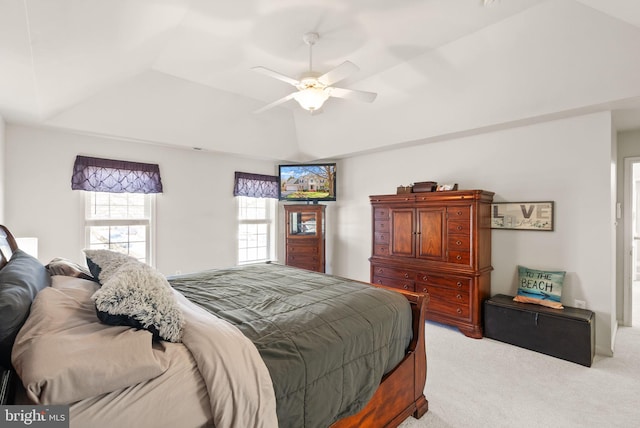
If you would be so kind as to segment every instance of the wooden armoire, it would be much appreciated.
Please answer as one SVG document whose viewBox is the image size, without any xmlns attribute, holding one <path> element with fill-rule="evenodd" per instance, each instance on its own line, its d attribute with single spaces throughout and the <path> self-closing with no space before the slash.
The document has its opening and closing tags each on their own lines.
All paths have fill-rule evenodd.
<svg viewBox="0 0 640 428">
<path fill-rule="evenodd" d="M 371 282 L 418 292 L 427 292 L 430 297 L 426 315 L 427 319 L 455 326 L 465 335 L 475 338 L 482 338 L 482 302 L 490 297 L 491 279 L 491 204 L 494 193 L 480 190 L 463 190 L 371 196 L 373 240 L 370 262 Z"/>
<path fill-rule="evenodd" d="M 284 205 L 285 215 L 285 249 L 286 265 L 292 266 L 323 273 L 325 272 L 325 212 L 326 206 L 318 204 L 300 205 L 289 205 Z"/>
</svg>

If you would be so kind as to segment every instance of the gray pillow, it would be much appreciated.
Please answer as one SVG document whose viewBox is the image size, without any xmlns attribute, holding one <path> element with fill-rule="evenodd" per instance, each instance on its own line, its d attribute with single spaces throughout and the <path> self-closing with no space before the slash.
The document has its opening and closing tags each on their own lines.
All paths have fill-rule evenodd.
<svg viewBox="0 0 640 428">
<path fill-rule="evenodd" d="M 51 279 L 49 274 L 45 267 L 35 258 L 23 251 L 18 249 L 13 254 L 10 260 L 0 271 L 0 365 L 6 368 L 11 367 L 11 352 L 17 333 L 25 322 L 30 310 L 31 303 L 38 292 L 42 289 L 50 285 Z"/>
<path fill-rule="evenodd" d="M 75 277 L 89 280 L 97 282 L 97 280 L 90 273 L 88 269 L 72 261 L 62 258 L 53 258 L 45 267 L 51 275 L 58 275 Z"/>
</svg>

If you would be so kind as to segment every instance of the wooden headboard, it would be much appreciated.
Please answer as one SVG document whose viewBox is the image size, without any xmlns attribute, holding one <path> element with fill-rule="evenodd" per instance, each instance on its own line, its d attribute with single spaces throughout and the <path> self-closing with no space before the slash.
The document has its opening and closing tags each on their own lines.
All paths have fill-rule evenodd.
<svg viewBox="0 0 640 428">
<path fill-rule="evenodd" d="M 16 241 L 14 237 L 11 233 L 4 225 L 0 225 L 0 269 L 5 266 L 11 257 L 14 251 L 16 251 L 18 248 Z"/>
</svg>

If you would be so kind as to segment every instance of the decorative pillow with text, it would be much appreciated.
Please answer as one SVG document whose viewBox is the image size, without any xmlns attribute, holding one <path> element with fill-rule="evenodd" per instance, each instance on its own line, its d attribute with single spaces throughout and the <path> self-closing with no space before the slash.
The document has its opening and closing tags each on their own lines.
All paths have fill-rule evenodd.
<svg viewBox="0 0 640 428">
<path fill-rule="evenodd" d="M 565 271 L 551 271 L 531 269 L 523 266 L 518 266 L 518 289 L 517 294 L 513 300 L 518 302 L 539 304 L 548 307 L 558 309 L 563 309 L 561 299 L 563 284 L 566 273 Z"/>
</svg>

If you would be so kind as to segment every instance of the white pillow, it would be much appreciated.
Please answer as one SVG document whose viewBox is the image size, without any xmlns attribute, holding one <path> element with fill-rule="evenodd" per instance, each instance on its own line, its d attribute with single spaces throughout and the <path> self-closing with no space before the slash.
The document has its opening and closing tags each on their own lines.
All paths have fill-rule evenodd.
<svg viewBox="0 0 640 428">
<path fill-rule="evenodd" d="M 111 325 L 123 325 L 145 329 L 153 333 L 155 338 L 173 342 L 180 342 L 184 323 L 183 315 L 174 296 L 172 288 L 163 275 L 153 268 L 130 257 L 129 260 L 113 268 L 109 266 L 107 270 L 107 279 L 102 281 L 102 287 L 93 294 L 92 299 L 95 303 L 98 317 L 102 322 Z M 112 260 L 122 261 L 116 257 Z"/>
</svg>

